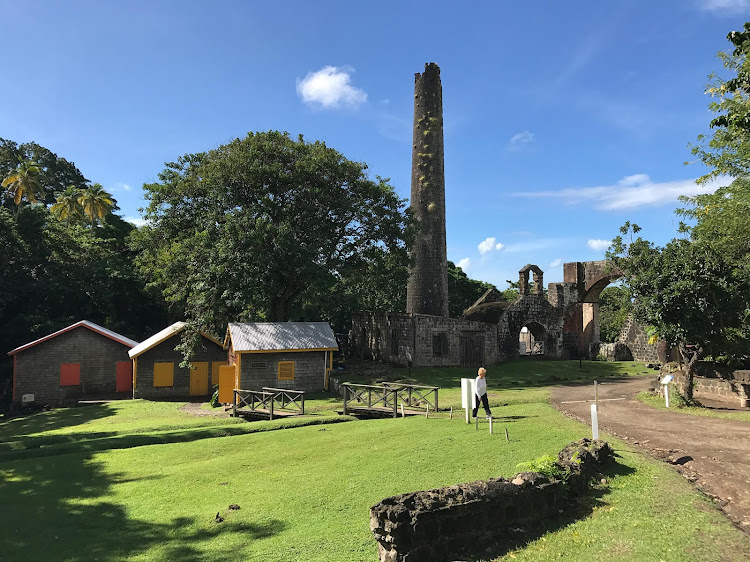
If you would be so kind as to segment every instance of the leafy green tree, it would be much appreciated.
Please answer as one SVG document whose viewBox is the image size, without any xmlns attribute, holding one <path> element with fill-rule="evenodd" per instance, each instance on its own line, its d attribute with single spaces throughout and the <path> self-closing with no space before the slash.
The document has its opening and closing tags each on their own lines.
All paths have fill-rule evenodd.
<svg viewBox="0 0 750 562">
<path fill-rule="evenodd" d="M 632 304 L 630 298 L 630 292 L 627 287 L 616 285 L 605 288 L 601 293 L 599 299 L 600 336 L 601 342 L 615 342 L 617 339 L 632 309 Z"/>
<path fill-rule="evenodd" d="M 83 208 L 80 202 L 82 191 L 74 186 L 69 186 L 65 191 L 58 195 L 56 201 L 51 207 L 52 214 L 59 220 L 70 222 L 83 217 Z"/>
<path fill-rule="evenodd" d="M 451 317 L 457 318 L 479 298 L 483 294 L 489 289 L 497 287 L 491 284 L 469 278 L 463 270 L 452 262 L 447 261 L 448 273 L 449 313 Z"/>
<path fill-rule="evenodd" d="M 709 354 L 713 357 L 724 356 L 740 361 L 749 349 L 750 319 L 747 297 L 750 292 L 750 284 L 737 267 L 710 243 L 680 238 L 674 239 L 662 248 L 639 237 L 627 243 L 618 235 L 607 255 L 624 274 L 628 284 L 636 318 L 655 329 L 660 339 L 679 350 L 686 369 L 686 398 L 692 401 L 693 381 L 697 361 Z M 627 224 L 620 229 L 623 235 L 638 233 L 638 226 Z"/>
<path fill-rule="evenodd" d="M 37 203 L 37 197 L 42 191 L 42 187 L 40 179 L 40 169 L 37 164 L 29 160 L 24 160 L 19 163 L 16 169 L 10 172 L 2 181 L 2 187 L 6 189 L 11 199 L 19 210 L 21 203 L 24 199 L 30 203 Z"/>
<path fill-rule="evenodd" d="M 301 136 L 296 141 L 286 133 L 272 131 L 249 134 L 209 152 L 183 156 L 160 173 L 160 182 L 144 186 L 148 203 L 145 216 L 148 222 L 133 239 L 140 252 L 140 268 L 173 306 L 201 328 L 221 333 L 228 321 L 251 320 L 283 321 L 298 313 L 300 303 L 342 299 L 342 295 L 329 291 L 349 285 L 348 291 L 364 283 L 368 272 L 381 273 L 373 264 L 401 261 L 408 236 L 408 217 L 404 211 L 404 201 L 398 198 L 387 180 L 367 178 L 365 164 L 353 162 L 321 142 L 306 143 Z"/>
<path fill-rule="evenodd" d="M 82 190 L 88 184 L 87 180 L 72 162 L 58 156 L 46 148 L 32 142 L 19 144 L 7 139 L 0 138 L 0 178 L 4 178 L 17 168 L 19 161 L 30 161 L 36 163 L 40 171 L 39 178 L 43 191 L 42 201 L 48 205 L 53 204 L 58 194 L 63 192 L 68 186 L 74 186 Z M 10 209 L 14 206 L 12 201 L 5 200 L 2 204 Z"/>
<path fill-rule="evenodd" d="M 95 183 L 80 191 L 80 195 L 78 200 L 83 212 L 90 220 L 92 229 L 95 226 L 96 222 L 102 219 L 116 207 L 116 203 L 111 194 L 104 190 L 100 184 Z"/>
</svg>

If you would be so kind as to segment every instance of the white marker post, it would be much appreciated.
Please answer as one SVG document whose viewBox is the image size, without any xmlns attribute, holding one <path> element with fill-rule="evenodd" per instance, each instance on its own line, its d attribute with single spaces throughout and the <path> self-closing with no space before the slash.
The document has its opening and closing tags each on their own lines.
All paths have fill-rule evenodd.
<svg viewBox="0 0 750 562">
<path fill-rule="evenodd" d="M 401 415 L 402 418 L 405 418 L 404 406 L 403 403 L 400 403 Z"/>
<path fill-rule="evenodd" d="M 468 425 L 470 422 L 470 413 L 473 409 L 474 403 L 474 387 L 475 379 L 461 378 L 461 385 L 462 407 L 465 409 L 465 420 Z"/>
<path fill-rule="evenodd" d="M 592 438 L 597 441 L 599 438 L 598 419 L 598 415 L 597 411 L 596 404 L 591 404 L 591 409 L 592 431 Z"/>
<path fill-rule="evenodd" d="M 663 386 L 665 398 L 665 404 L 668 409 L 669 407 L 669 383 L 674 379 L 673 375 L 667 375 L 662 378 L 660 382 Z"/>
</svg>

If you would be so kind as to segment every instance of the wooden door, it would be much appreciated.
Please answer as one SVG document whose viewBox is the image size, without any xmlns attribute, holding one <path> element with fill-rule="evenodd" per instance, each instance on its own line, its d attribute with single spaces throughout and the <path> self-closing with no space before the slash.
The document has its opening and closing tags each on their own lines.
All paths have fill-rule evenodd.
<svg viewBox="0 0 750 562">
<path fill-rule="evenodd" d="M 469 367 L 482 366 L 484 362 L 484 333 L 462 332 L 459 338 L 460 366 L 465 367 Z"/>
<path fill-rule="evenodd" d="M 133 388 L 133 379 L 132 362 L 130 361 L 116 362 L 116 392 L 132 392 Z"/>
<path fill-rule="evenodd" d="M 219 402 L 225 404 L 233 403 L 234 399 L 235 377 L 235 365 L 222 365 L 219 369 Z"/>
<path fill-rule="evenodd" d="M 208 386 L 208 362 L 198 362 L 193 364 L 193 368 L 190 373 L 190 396 L 204 396 L 209 393 Z"/>
</svg>

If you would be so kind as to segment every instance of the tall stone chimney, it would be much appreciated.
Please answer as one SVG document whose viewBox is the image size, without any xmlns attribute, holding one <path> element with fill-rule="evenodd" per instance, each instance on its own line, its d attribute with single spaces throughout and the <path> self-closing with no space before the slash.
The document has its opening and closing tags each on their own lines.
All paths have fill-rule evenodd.
<svg viewBox="0 0 750 562">
<path fill-rule="evenodd" d="M 449 313 L 446 236 L 442 90 L 439 67 L 434 63 L 427 63 L 423 74 L 415 73 L 415 80 L 411 200 L 410 205 L 413 215 L 419 221 L 419 229 L 412 250 L 412 260 L 407 289 L 407 312 L 447 317 Z"/>
</svg>

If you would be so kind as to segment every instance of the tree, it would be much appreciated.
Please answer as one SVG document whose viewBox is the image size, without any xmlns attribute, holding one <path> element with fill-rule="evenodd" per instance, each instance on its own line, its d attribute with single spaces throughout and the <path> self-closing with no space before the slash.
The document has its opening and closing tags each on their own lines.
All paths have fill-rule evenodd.
<svg viewBox="0 0 750 562">
<path fill-rule="evenodd" d="M 707 355 L 739 360 L 748 352 L 750 325 L 747 297 L 750 292 L 750 282 L 730 260 L 710 243 L 682 238 L 674 239 L 661 248 L 639 237 L 626 244 L 619 235 L 606 255 L 623 272 L 628 284 L 636 318 L 655 329 L 660 339 L 677 348 L 686 367 L 685 399 L 692 400 L 693 380 L 697 361 Z M 637 234 L 638 226 L 627 223 L 621 229 L 622 235 Z"/>
<path fill-rule="evenodd" d="M 116 208 L 116 203 L 111 194 L 104 190 L 100 184 L 96 183 L 80 191 L 80 195 L 78 200 L 84 214 L 90 219 L 92 228 L 94 227 L 97 220 L 101 220 L 106 215 L 113 209 Z"/>
<path fill-rule="evenodd" d="M 491 284 L 469 278 L 463 270 L 452 262 L 447 261 L 448 273 L 449 315 L 454 318 L 458 317 L 478 299 L 483 294 L 489 289 L 497 287 Z"/>
<path fill-rule="evenodd" d="M 139 262 L 143 272 L 185 316 L 203 329 L 221 333 L 228 321 L 245 320 L 285 321 L 289 320 L 296 305 L 322 297 L 331 304 L 342 296 L 329 291 L 358 276 L 360 281 L 377 261 L 397 263 L 405 253 L 409 223 L 403 202 L 384 178 L 368 179 L 366 164 L 351 161 L 321 142 L 307 143 L 301 136 L 295 141 L 288 133 L 270 132 L 251 133 L 209 152 L 183 156 L 160 173 L 160 182 L 144 186 L 148 203 L 145 215 L 148 223 L 138 231 L 133 243 L 141 251 Z"/>
<path fill-rule="evenodd" d="M 600 336 L 601 342 L 615 342 L 617 339 L 632 309 L 629 289 L 624 286 L 616 285 L 605 288 L 601 293 L 599 299 Z"/>
<path fill-rule="evenodd" d="M 51 211 L 56 218 L 69 222 L 83 217 L 83 209 L 80 201 L 82 193 L 79 189 L 74 186 L 69 186 L 64 192 L 58 195 L 56 201 L 51 207 Z"/>
<path fill-rule="evenodd" d="M 6 188 L 18 211 L 20 207 L 22 200 L 26 200 L 30 203 L 37 203 L 37 195 L 42 192 L 42 187 L 40 179 L 40 169 L 37 164 L 29 160 L 24 160 L 19 163 L 16 169 L 9 173 L 2 181 L 2 187 Z"/>
<path fill-rule="evenodd" d="M 58 156 L 46 148 L 33 142 L 18 144 L 10 140 L 0 138 L 0 178 L 5 178 L 15 169 L 20 161 L 28 161 L 35 162 L 39 169 L 40 183 L 43 189 L 43 202 L 48 205 L 53 204 L 58 194 L 62 193 L 67 187 L 72 185 L 80 189 L 86 187 L 88 181 L 72 162 Z M 3 206 L 12 207 L 11 201 L 4 201 Z"/>
</svg>

